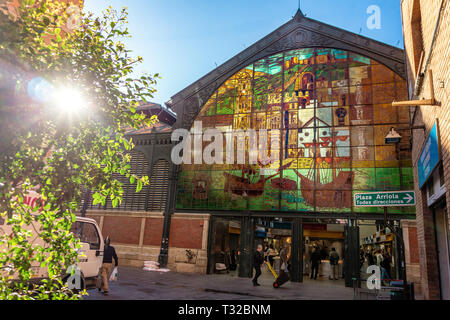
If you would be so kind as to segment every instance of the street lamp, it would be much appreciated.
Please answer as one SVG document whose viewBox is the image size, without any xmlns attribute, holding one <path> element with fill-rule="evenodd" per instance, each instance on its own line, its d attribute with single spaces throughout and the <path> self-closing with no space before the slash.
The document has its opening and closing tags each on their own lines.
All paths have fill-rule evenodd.
<svg viewBox="0 0 450 320">
<path fill-rule="evenodd" d="M 398 133 L 397 133 L 393 127 L 392 127 L 390 131 L 385 138 L 385 143 L 388 144 L 396 144 L 400 143 L 402 136 Z"/>
</svg>

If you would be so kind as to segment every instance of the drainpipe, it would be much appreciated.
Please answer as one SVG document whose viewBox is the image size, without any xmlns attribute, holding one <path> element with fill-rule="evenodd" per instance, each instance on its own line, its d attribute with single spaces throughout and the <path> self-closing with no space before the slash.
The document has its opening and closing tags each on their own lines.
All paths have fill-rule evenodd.
<svg viewBox="0 0 450 320">
<path fill-rule="evenodd" d="M 178 168 L 175 164 L 171 163 L 169 173 L 169 181 L 168 192 L 164 214 L 164 218 L 163 231 L 162 235 L 160 253 L 158 259 L 159 267 L 162 268 L 166 267 L 168 263 L 169 240 L 170 232 L 171 218 L 175 210 L 176 194 L 178 176 L 177 171 Z"/>
</svg>

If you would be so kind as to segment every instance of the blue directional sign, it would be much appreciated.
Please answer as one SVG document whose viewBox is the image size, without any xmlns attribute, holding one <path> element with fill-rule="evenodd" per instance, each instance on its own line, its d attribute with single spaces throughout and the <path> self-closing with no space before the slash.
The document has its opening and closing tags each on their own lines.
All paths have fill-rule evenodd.
<svg viewBox="0 0 450 320">
<path fill-rule="evenodd" d="M 440 146 L 438 122 L 437 120 L 431 131 L 424 147 L 420 155 L 418 162 L 418 167 L 419 185 L 421 189 L 425 184 L 436 167 L 439 163 L 440 159 Z"/>
</svg>

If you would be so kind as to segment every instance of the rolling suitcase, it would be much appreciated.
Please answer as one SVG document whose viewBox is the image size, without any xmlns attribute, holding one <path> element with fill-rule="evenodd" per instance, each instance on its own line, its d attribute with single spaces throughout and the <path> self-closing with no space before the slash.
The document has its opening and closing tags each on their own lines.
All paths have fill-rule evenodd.
<svg viewBox="0 0 450 320">
<path fill-rule="evenodd" d="M 273 284 L 274 289 L 275 288 L 278 288 L 288 281 L 290 280 L 289 273 L 282 271 L 280 271 L 280 273 L 276 280 Z"/>
<path fill-rule="evenodd" d="M 273 275 L 275 279 L 275 283 L 274 281 L 273 286 L 274 288 L 278 288 L 288 281 L 290 280 L 289 273 L 281 270 L 279 275 L 276 274 L 276 273 L 270 264 L 271 263 L 265 262 L 268 268 L 271 272 Z"/>
</svg>

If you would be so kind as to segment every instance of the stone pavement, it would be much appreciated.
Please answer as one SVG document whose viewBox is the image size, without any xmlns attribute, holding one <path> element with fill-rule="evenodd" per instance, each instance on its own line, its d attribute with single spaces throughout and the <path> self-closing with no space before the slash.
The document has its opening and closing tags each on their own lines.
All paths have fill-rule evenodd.
<svg viewBox="0 0 450 320">
<path fill-rule="evenodd" d="M 353 289 L 344 287 L 343 280 L 333 281 L 323 278 L 314 281 L 305 278 L 304 283 L 296 283 L 288 282 L 278 289 L 272 287 L 274 279 L 267 269 L 263 273 L 260 279 L 261 287 L 253 287 L 250 279 L 236 277 L 236 273 L 207 275 L 191 274 L 184 274 L 172 272 L 165 273 L 152 271 L 147 271 L 137 268 L 119 266 L 119 280 L 110 284 L 110 292 L 108 296 L 104 296 L 95 289 L 88 291 L 89 295 L 85 300 L 349 300 L 353 299 Z"/>
</svg>

